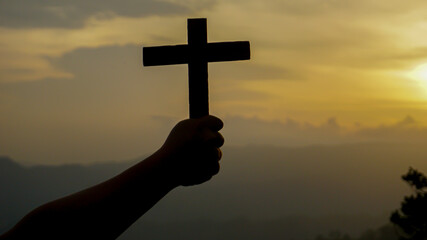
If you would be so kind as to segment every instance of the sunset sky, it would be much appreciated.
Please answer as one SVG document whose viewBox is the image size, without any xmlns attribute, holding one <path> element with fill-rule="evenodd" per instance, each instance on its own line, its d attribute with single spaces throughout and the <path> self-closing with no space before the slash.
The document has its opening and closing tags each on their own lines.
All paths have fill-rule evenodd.
<svg viewBox="0 0 427 240">
<path fill-rule="evenodd" d="M 158 148 L 176 122 L 188 116 L 187 65 L 142 68 L 142 46 L 185 44 L 187 18 L 208 18 L 208 41 L 251 41 L 251 61 L 209 64 L 210 98 L 211 113 L 223 119 L 225 123 L 224 134 L 227 145 L 266 144 L 293 146 L 316 144 L 333 144 L 372 141 L 404 141 L 427 142 L 427 4 L 425 0 L 400 1 L 396 0 L 263 0 L 126 0 L 64 1 L 0 0 L 0 153 L 25 163 L 81 163 L 130 159 L 150 153 Z"/>
</svg>

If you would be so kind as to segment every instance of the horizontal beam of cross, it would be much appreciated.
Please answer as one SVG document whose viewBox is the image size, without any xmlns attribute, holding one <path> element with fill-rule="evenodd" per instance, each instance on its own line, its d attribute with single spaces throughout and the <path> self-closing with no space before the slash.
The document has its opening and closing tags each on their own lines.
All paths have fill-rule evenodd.
<svg viewBox="0 0 427 240">
<path fill-rule="evenodd" d="M 143 47 L 143 65 L 146 66 L 172 65 L 177 64 L 188 64 L 191 56 L 193 54 L 188 45 L 175 45 L 171 46 Z M 210 43 L 206 44 L 206 50 L 202 48 L 194 48 L 193 51 L 197 51 L 199 55 L 200 51 L 207 51 L 201 54 L 201 55 L 206 57 L 206 61 L 209 62 L 234 61 L 239 60 L 246 60 L 250 59 L 250 43 L 247 41 L 238 41 L 236 42 L 226 42 Z"/>
</svg>

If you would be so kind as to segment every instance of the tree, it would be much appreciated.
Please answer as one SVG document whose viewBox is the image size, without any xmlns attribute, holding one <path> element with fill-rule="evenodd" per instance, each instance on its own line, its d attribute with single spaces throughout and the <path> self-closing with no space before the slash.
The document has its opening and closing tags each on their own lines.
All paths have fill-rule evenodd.
<svg viewBox="0 0 427 240">
<path fill-rule="evenodd" d="M 420 172 L 412 168 L 410 168 L 407 174 L 403 175 L 402 179 L 410 185 L 413 191 L 413 195 L 405 196 L 400 209 L 395 211 L 391 215 L 390 220 L 397 227 L 400 238 L 400 240 L 427 240 L 427 177 Z"/>
</svg>

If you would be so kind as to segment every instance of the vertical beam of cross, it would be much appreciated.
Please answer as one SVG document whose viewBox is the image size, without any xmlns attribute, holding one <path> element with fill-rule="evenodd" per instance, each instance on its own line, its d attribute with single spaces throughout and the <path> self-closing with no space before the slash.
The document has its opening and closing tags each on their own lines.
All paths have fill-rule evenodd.
<svg viewBox="0 0 427 240">
<path fill-rule="evenodd" d="M 189 86 L 189 98 L 190 118 L 198 118 L 209 114 L 208 78 L 208 62 L 232 61 L 241 60 L 246 60 L 250 59 L 250 45 L 249 41 L 239 42 L 207 43 L 207 20 L 204 18 L 200 19 L 188 19 L 188 45 L 148 47 L 143 47 L 143 66 L 153 66 L 177 64 L 188 64 Z"/>
<path fill-rule="evenodd" d="M 207 45 L 207 24 L 206 19 L 188 19 L 188 38 L 189 54 L 188 65 L 189 87 L 189 98 L 190 118 L 198 118 L 209 114 L 208 74 Z"/>
</svg>

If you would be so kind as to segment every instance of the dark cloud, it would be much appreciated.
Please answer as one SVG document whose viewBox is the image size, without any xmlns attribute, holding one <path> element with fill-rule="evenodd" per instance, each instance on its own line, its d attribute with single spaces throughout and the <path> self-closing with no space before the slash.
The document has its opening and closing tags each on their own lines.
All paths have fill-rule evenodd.
<svg viewBox="0 0 427 240">
<path fill-rule="evenodd" d="M 83 26 L 86 19 L 93 16 L 101 18 L 110 18 L 116 15 L 131 17 L 141 17 L 153 15 L 167 15 L 186 14 L 191 13 L 193 9 L 181 4 L 157 0 L 124 0 L 120 1 L 108 0 L 93 0 L 89 1 L 85 0 L 63 1 L 47 0 L 0 0 L 0 26 L 16 28 L 48 27 L 74 28 Z M 205 5 L 199 4 L 198 8 L 209 7 L 214 1 L 202 1 Z"/>
</svg>

